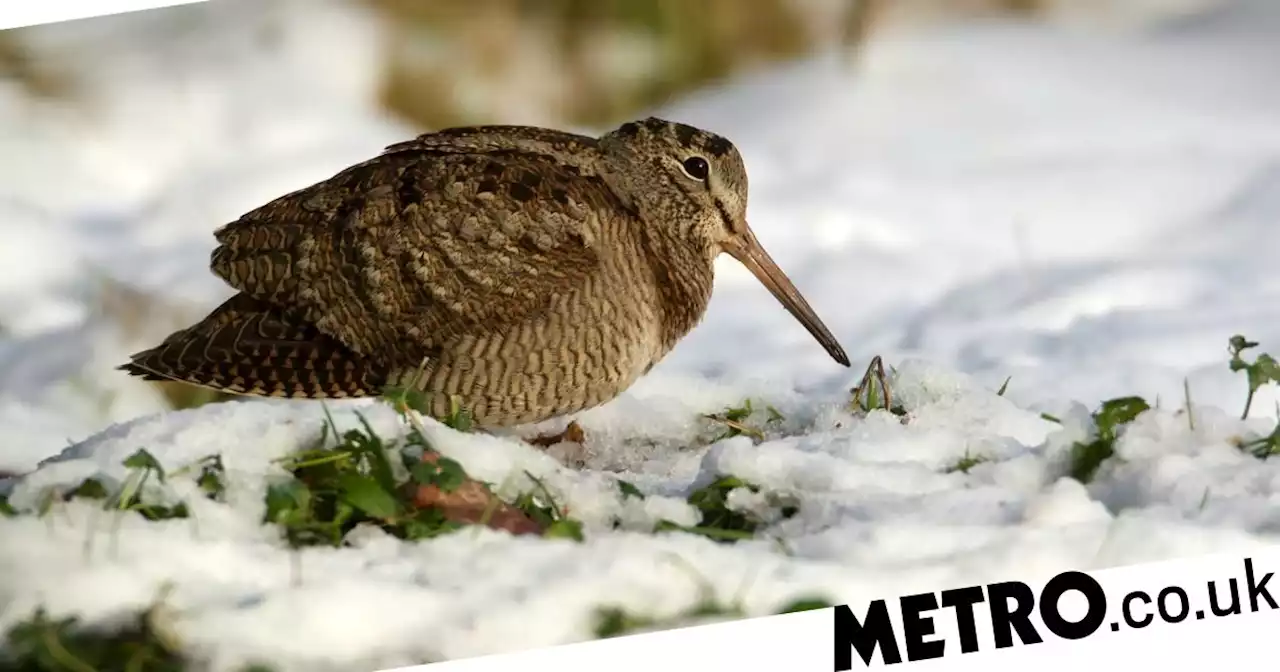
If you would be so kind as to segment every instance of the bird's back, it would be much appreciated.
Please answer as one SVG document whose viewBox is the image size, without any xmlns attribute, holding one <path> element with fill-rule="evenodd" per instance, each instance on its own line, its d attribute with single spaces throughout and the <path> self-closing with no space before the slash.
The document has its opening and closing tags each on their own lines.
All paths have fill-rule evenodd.
<svg viewBox="0 0 1280 672">
<path fill-rule="evenodd" d="M 416 363 L 444 340 L 480 326 L 492 328 L 544 306 L 549 297 L 575 288 L 598 266 L 599 256 L 590 243 L 591 210 L 609 208 L 607 188 L 560 154 L 539 152 L 477 134 L 455 138 L 446 133 L 425 136 L 415 143 L 397 144 L 379 157 L 344 170 L 328 180 L 279 198 L 219 230 L 211 268 L 236 289 L 272 303 L 302 309 L 305 319 L 358 352 Z M 565 135 L 565 143 L 582 144 Z"/>
</svg>

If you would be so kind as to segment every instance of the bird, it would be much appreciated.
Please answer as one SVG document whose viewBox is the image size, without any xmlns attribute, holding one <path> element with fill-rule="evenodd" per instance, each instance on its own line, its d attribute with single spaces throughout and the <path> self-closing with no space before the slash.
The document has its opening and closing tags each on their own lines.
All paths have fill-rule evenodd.
<svg viewBox="0 0 1280 672">
<path fill-rule="evenodd" d="M 116 368 L 146 380 L 179 382 L 237 395 L 302 399 L 342 399 L 377 396 L 394 387 L 423 391 L 428 413 L 438 418 L 465 409 L 476 428 L 509 428 L 572 415 L 613 400 L 646 374 L 701 322 L 712 297 L 715 260 L 724 252 L 740 261 L 841 366 L 850 366 L 845 350 L 757 239 L 747 222 L 748 178 L 742 154 L 728 138 L 684 123 L 651 117 L 625 122 L 598 137 L 528 125 L 475 125 L 440 129 L 388 146 L 379 154 L 309 186 L 278 197 L 218 228 L 209 268 L 235 292 L 204 318 Z"/>
</svg>

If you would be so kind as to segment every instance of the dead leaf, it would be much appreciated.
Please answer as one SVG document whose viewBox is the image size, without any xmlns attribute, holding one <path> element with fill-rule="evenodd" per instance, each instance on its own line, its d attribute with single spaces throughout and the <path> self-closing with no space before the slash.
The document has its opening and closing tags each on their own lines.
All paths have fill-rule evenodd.
<svg viewBox="0 0 1280 672">
<path fill-rule="evenodd" d="M 468 524 L 479 524 L 483 522 L 490 528 L 504 530 L 517 535 L 542 533 L 542 528 L 522 511 L 497 498 L 484 483 L 468 478 L 457 488 L 451 492 L 445 492 L 436 485 L 418 485 L 413 503 L 420 508 L 434 507 L 441 510 L 447 520 Z M 441 455 L 433 451 L 426 451 L 421 461 L 437 463 Z"/>
</svg>

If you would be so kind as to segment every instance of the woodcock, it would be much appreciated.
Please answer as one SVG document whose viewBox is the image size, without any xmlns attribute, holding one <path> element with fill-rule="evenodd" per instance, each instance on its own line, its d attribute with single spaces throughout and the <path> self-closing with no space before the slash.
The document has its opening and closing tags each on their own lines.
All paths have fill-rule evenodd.
<svg viewBox="0 0 1280 672">
<path fill-rule="evenodd" d="M 714 260 L 725 251 L 745 265 L 841 365 L 850 365 L 844 350 L 752 233 L 745 217 L 749 184 L 742 158 L 733 144 L 719 135 L 678 123 L 653 118 L 625 124 L 598 138 L 524 126 L 484 126 L 447 129 L 390 146 L 379 156 L 261 206 L 217 231 L 211 269 L 238 292 L 200 322 L 135 355 L 121 369 L 149 380 L 171 380 L 244 395 L 302 398 L 344 398 L 377 395 L 390 385 L 426 390 L 433 414 L 446 415 L 454 398 L 483 427 L 513 426 L 571 414 L 612 400 L 650 370 L 701 320 L 712 294 Z"/>
</svg>

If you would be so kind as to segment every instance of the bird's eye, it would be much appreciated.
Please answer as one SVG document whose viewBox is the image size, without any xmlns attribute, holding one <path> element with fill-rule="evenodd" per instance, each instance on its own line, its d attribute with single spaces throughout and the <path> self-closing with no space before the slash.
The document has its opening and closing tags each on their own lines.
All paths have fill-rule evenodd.
<svg viewBox="0 0 1280 672">
<path fill-rule="evenodd" d="M 695 180 L 700 181 L 707 179 L 709 171 L 709 166 L 705 158 L 694 156 L 686 159 L 682 162 L 682 167 L 687 176 Z"/>
</svg>

